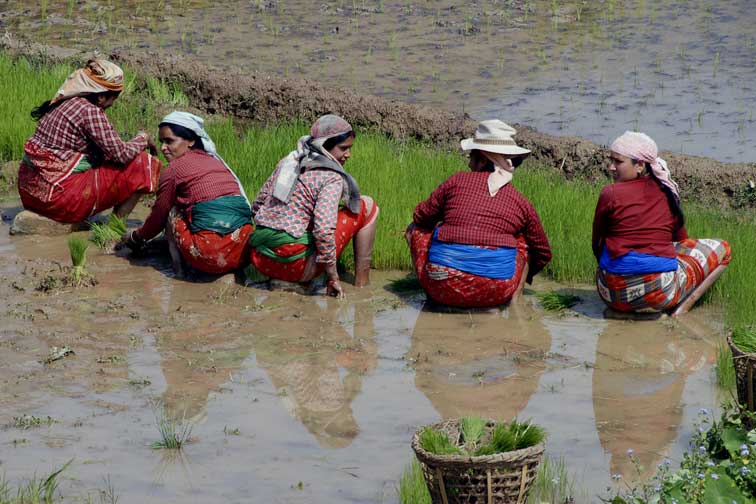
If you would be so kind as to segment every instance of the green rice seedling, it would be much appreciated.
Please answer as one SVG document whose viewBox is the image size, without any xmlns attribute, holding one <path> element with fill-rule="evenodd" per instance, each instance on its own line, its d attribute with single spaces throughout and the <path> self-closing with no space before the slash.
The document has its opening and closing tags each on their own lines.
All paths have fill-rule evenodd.
<svg viewBox="0 0 756 504">
<path fill-rule="evenodd" d="M 180 450 L 188 441 L 191 435 L 193 428 L 193 424 L 187 419 L 183 415 L 179 418 L 170 414 L 161 402 L 158 402 L 153 405 L 156 423 L 161 439 L 151 444 L 152 449 L 171 449 Z"/>
<path fill-rule="evenodd" d="M 5 504 L 52 504 L 57 501 L 55 495 L 58 488 L 58 477 L 73 462 L 70 459 L 66 464 L 43 479 L 39 479 L 35 476 L 20 486 L 13 492 L 7 481 L 3 478 L 0 482 L 0 503 Z"/>
<path fill-rule="evenodd" d="M 738 327 L 733 330 L 732 335 L 732 341 L 740 350 L 746 353 L 756 353 L 756 327 L 752 326 L 746 327 Z"/>
<path fill-rule="evenodd" d="M 492 433 L 490 442 L 482 446 L 476 451 L 475 455 L 487 455 L 495 453 L 502 453 L 534 446 L 545 440 L 546 436 L 545 430 L 541 427 L 532 423 L 531 421 L 519 422 L 516 419 L 509 423 L 500 423 L 495 426 Z"/>
<path fill-rule="evenodd" d="M 470 453 L 474 452 L 476 447 L 479 443 L 485 430 L 486 424 L 486 420 L 479 417 L 463 417 L 460 421 L 460 428 L 466 452 Z"/>
<path fill-rule="evenodd" d="M 589 494 L 585 489 L 577 488 L 574 480 L 567 470 L 567 464 L 563 457 L 556 459 L 546 456 L 539 467 L 538 473 L 529 493 L 527 504 L 559 504 L 575 502 L 590 502 Z"/>
<path fill-rule="evenodd" d="M 548 311 L 563 311 L 569 309 L 580 301 L 580 297 L 569 294 L 565 294 L 554 291 L 550 291 L 546 292 L 543 292 L 536 295 L 544 309 Z"/>
<path fill-rule="evenodd" d="M 428 452 L 441 455 L 463 454 L 459 447 L 451 443 L 447 434 L 443 432 L 440 432 L 431 427 L 426 427 L 419 436 L 420 446 Z"/>
<path fill-rule="evenodd" d="M 431 498 L 422 471 L 420 464 L 415 458 L 405 468 L 400 478 L 398 491 L 401 504 L 431 504 Z"/>
<path fill-rule="evenodd" d="M 724 390 L 731 391 L 735 389 L 736 383 L 736 376 L 733 361 L 732 351 L 728 345 L 723 342 L 719 342 L 717 346 L 716 363 L 716 375 L 717 385 Z"/>
<path fill-rule="evenodd" d="M 90 239 L 98 248 L 103 249 L 113 245 L 115 242 L 119 241 L 126 232 L 127 229 L 125 220 L 114 214 L 110 214 L 107 222 L 103 224 L 93 224 L 91 227 L 92 234 Z"/>
<path fill-rule="evenodd" d="M 69 277 L 70 281 L 73 286 L 80 286 L 85 278 L 89 276 L 85 268 L 86 258 L 86 253 L 89 243 L 85 240 L 81 238 L 72 236 L 68 240 L 68 246 L 72 262 L 72 268 Z"/>
</svg>

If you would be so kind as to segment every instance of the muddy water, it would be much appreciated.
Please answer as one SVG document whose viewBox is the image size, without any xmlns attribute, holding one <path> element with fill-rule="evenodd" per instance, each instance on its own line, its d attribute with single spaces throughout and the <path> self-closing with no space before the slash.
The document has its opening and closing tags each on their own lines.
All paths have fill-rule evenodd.
<svg viewBox="0 0 756 504">
<path fill-rule="evenodd" d="M 202 0 L 113 2 L 109 1 L 64 2 L 0 0 L 0 27 L 39 41 L 90 50 L 95 43 L 100 49 L 163 50 L 165 54 L 186 54 L 220 67 L 246 73 L 258 71 L 352 88 L 358 91 L 469 112 L 474 118 L 500 117 L 558 135 L 579 135 L 604 144 L 627 129 L 641 129 L 653 136 L 664 149 L 730 161 L 753 161 L 756 132 L 754 127 L 756 42 L 752 28 L 756 14 L 748 0 L 718 2 L 713 0 L 615 1 L 488 0 L 475 2 L 367 0 L 316 2 L 271 0 L 212 2 Z"/>
<path fill-rule="evenodd" d="M 403 466 L 411 459 L 410 438 L 416 426 L 463 414 L 531 418 L 548 428 L 548 454 L 565 457 L 587 496 L 602 492 L 614 473 L 635 474 L 625 451 L 631 448 L 644 466 L 651 469 L 668 456 L 677 462 L 691 434 L 693 418 L 701 407 L 714 408 L 718 401 L 712 370 L 715 342 L 721 331 L 720 315 L 711 309 L 699 309 L 681 321 L 632 322 L 603 319 L 601 304 L 590 287 L 576 287 L 583 301 L 564 317 L 543 312 L 530 291 L 522 305 L 488 313 L 436 313 L 425 306 L 422 294 L 400 298 L 385 289 L 386 281 L 402 273 L 378 273 L 370 290 L 347 289 L 347 302 L 237 286 L 231 276 L 195 284 L 171 278 L 167 258 L 137 261 L 88 251 L 88 266 L 100 283 L 88 289 L 38 292 L 34 286 L 67 263 L 65 238 L 9 237 L 7 223 L 0 227 L 0 432 L 0 468 L 11 481 L 45 473 L 73 459 L 60 488 L 69 498 L 93 493 L 108 475 L 123 502 L 398 502 L 395 487 Z M 155 422 L 156 403 L 193 421 L 191 441 L 179 455 L 149 448 L 159 437 Z M 14 416 L 53 417 L 53 424 L 24 430 L 12 426 Z M 76 353 L 46 365 L 40 363 L 52 347 L 67 345 Z M 539 278 L 534 290 L 561 288 Z"/>
</svg>

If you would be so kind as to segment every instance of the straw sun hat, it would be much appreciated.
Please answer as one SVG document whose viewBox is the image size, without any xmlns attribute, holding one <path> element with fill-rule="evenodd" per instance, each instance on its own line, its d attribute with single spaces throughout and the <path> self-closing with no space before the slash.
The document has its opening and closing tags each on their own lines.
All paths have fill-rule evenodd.
<svg viewBox="0 0 756 504">
<path fill-rule="evenodd" d="M 464 151 L 478 150 L 507 155 L 512 156 L 525 156 L 530 154 L 530 150 L 520 147 L 516 143 L 511 137 L 516 134 L 516 130 L 512 127 L 498 119 L 481 121 L 480 122 L 473 137 L 465 139 L 461 141 L 461 146 Z"/>
</svg>

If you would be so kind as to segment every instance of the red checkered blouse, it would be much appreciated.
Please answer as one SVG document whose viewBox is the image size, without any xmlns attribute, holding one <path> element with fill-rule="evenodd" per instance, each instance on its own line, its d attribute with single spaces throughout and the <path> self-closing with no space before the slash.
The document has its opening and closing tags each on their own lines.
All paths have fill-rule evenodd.
<svg viewBox="0 0 756 504">
<path fill-rule="evenodd" d="M 239 186 L 231 173 L 221 161 L 201 150 L 190 150 L 183 155 L 170 161 L 166 168 L 161 172 L 155 203 L 143 226 L 137 230 L 137 236 L 145 240 L 153 238 L 165 228 L 169 212 L 173 206 L 183 213 L 190 211 L 192 205 L 200 202 L 213 200 L 220 197 L 241 195 Z"/>
<path fill-rule="evenodd" d="M 122 165 L 126 165 L 148 146 L 146 136 L 140 134 L 128 142 L 123 142 L 106 116 L 104 110 L 82 97 L 75 97 L 67 100 L 46 114 L 40 119 L 35 132 L 28 141 L 64 161 L 79 153 L 84 153 L 93 164 L 100 163 L 103 159 Z"/>
<path fill-rule="evenodd" d="M 431 193 L 429 198 L 416 206 L 413 217 L 414 223 L 423 228 L 432 229 L 439 224 L 438 240 L 446 242 L 471 245 L 517 247 L 517 237 L 523 237 L 528 246 L 529 266 L 529 278 L 541 271 L 551 258 L 550 246 L 537 213 L 531 203 L 509 183 L 501 188 L 495 196 L 490 196 L 487 183 L 489 172 L 459 172 L 450 177 Z"/>
</svg>

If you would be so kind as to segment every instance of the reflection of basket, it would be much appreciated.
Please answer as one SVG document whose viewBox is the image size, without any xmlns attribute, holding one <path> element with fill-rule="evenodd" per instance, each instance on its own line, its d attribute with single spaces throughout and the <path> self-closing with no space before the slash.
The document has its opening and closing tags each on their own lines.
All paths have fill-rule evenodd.
<svg viewBox="0 0 756 504">
<path fill-rule="evenodd" d="M 734 365 L 736 376 L 738 403 L 746 405 L 749 411 L 756 411 L 755 403 L 756 377 L 756 354 L 752 353 L 744 353 L 735 345 L 729 335 L 727 341 L 732 352 Z"/>
<path fill-rule="evenodd" d="M 424 428 L 420 428 L 415 434 L 412 441 L 412 447 L 421 463 L 424 476 L 434 504 L 454 504 L 458 503 L 471 504 L 523 504 L 530 486 L 535 479 L 544 451 L 544 443 L 514 451 L 481 456 L 447 455 L 437 455 L 424 450 L 420 445 L 419 436 Z M 460 438 L 459 420 L 448 420 L 441 423 L 429 426 L 447 434 L 452 443 L 458 442 Z M 488 434 L 493 428 L 495 422 L 489 421 L 485 427 Z"/>
</svg>

